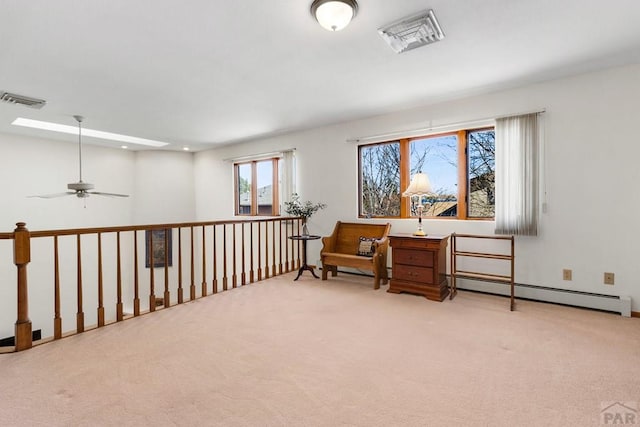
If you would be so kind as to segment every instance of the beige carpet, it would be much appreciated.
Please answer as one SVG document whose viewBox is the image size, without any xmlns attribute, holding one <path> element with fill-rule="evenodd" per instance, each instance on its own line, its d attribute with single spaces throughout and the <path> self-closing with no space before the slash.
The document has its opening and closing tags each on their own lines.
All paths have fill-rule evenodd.
<svg viewBox="0 0 640 427">
<path fill-rule="evenodd" d="M 371 289 L 371 278 L 345 275 L 322 283 L 306 274 L 296 283 L 289 274 L 38 347 L 22 353 L 0 355 L 0 426 L 148 426 L 529 426 L 576 426 L 599 425 L 602 401 L 636 402 L 640 400 L 640 319 L 628 319 L 612 314 L 524 301 L 518 301 L 516 312 L 509 312 L 506 298 L 462 292 L 454 300 L 436 303 L 415 295 L 397 295 Z"/>
</svg>

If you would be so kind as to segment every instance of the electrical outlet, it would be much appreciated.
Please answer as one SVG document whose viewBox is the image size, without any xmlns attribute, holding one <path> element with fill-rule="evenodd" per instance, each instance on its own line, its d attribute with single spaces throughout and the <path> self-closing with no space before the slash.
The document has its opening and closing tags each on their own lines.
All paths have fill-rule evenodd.
<svg viewBox="0 0 640 427">
<path fill-rule="evenodd" d="M 607 285 L 614 285 L 614 273 L 606 272 L 604 274 L 604 284 Z"/>
<path fill-rule="evenodd" d="M 572 279 L 572 270 L 570 269 L 563 269 L 563 273 L 562 271 L 563 276 L 563 280 L 567 281 L 571 281 Z"/>
</svg>

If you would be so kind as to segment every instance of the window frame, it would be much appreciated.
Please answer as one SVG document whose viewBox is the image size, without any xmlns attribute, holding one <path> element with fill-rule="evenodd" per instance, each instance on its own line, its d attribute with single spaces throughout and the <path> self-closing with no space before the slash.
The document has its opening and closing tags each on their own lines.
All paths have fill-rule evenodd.
<svg viewBox="0 0 640 427">
<path fill-rule="evenodd" d="M 280 157 L 272 157 L 238 162 L 234 162 L 234 216 L 280 216 L 279 189 L 279 165 Z M 258 196 L 258 180 L 257 167 L 258 163 L 262 163 L 270 161 L 272 166 L 272 178 L 271 182 L 272 188 L 272 208 L 270 214 L 259 213 Z M 241 165 L 251 165 L 251 183 L 250 187 L 251 213 L 240 213 L 240 199 L 239 184 L 240 176 L 239 169 Z"/>
<path fill-rule="evenodd" d="M 414 141 L 453 135 L 457 135 L 457 176 L 458 180 L 457 211 L 457 216 L 423 216 L 423 218 L 448 220 L 458 220 L 491 221 L 495 220 L 495 211 L 493 217 L 470 217 L 468 212 L 469 200 L 469 186 L 468 155 L 469 133 L 481 131 L 495 131 L 495 126 L 483 126 L 483 127 L 464 129 L 446 132 L 400 138 L 372 143 L 359 145 L 358 150 L 358 218 L 372 218 L 363 214 L 362 173 L 362 149 L 383 144 L 400 143 L 400 189 L 406 189 L 409 185 L 411 179 L 410 172 L 411 155 L 410 150 L 411 142 Z M 410 201 L 408 197 L 401 197 L 400 210 L 400 216 L 377 216 L 373 218 L 390 219 L 405 219 L 416 218 L 410 214 Z"/>
</svg>

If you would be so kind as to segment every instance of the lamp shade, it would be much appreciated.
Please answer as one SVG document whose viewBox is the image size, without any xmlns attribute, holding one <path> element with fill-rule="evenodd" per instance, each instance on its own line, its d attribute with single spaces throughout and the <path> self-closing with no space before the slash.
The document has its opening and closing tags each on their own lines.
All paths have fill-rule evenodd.
<svg viewBox="0 0 640 427">
<path fill-rule="evenodd" d="M 409 186 L 402 194 L 403 197 L 419 196 L 431 193 L 432 191 L 431 185 L 428 177 L 425 173 L 419 172 L 414 175 L 411 181 Z"/>
<path fill-rule="evenodd" d="M 358 6 L 356 0 L 314 0 L 311 6 L 311 12 L 322 27 L 330 31 L 337 31 L 341 30 L 347 26 L 356 14 Z"/>
</svg>

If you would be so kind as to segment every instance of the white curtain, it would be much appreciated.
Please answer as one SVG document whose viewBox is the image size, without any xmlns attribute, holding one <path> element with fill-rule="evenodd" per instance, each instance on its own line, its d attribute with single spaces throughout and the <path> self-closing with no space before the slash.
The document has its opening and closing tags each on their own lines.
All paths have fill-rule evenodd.
<svg viewBox="0 0 640 427">
<path fill-rule="evenodd" d="M 539 113 L 496 119 L 496 210 L 495 214 L 496 226 L 495 234 L 537 235 L 538 216 L 539 206 L 538 198 L 539 192 L 539 170 L 540 122 Z"/>
<path fill-rule="evenodd" d="M 279 190 L 281 207 L 280 212 L 284 212 L 284 203 L 291 200 L 291 195 L 296 192 L 295 150 L 289 150 L 282 153 L 281 170 L 280 172 L 281 176 L 280 188 Z"/>
</svg>

